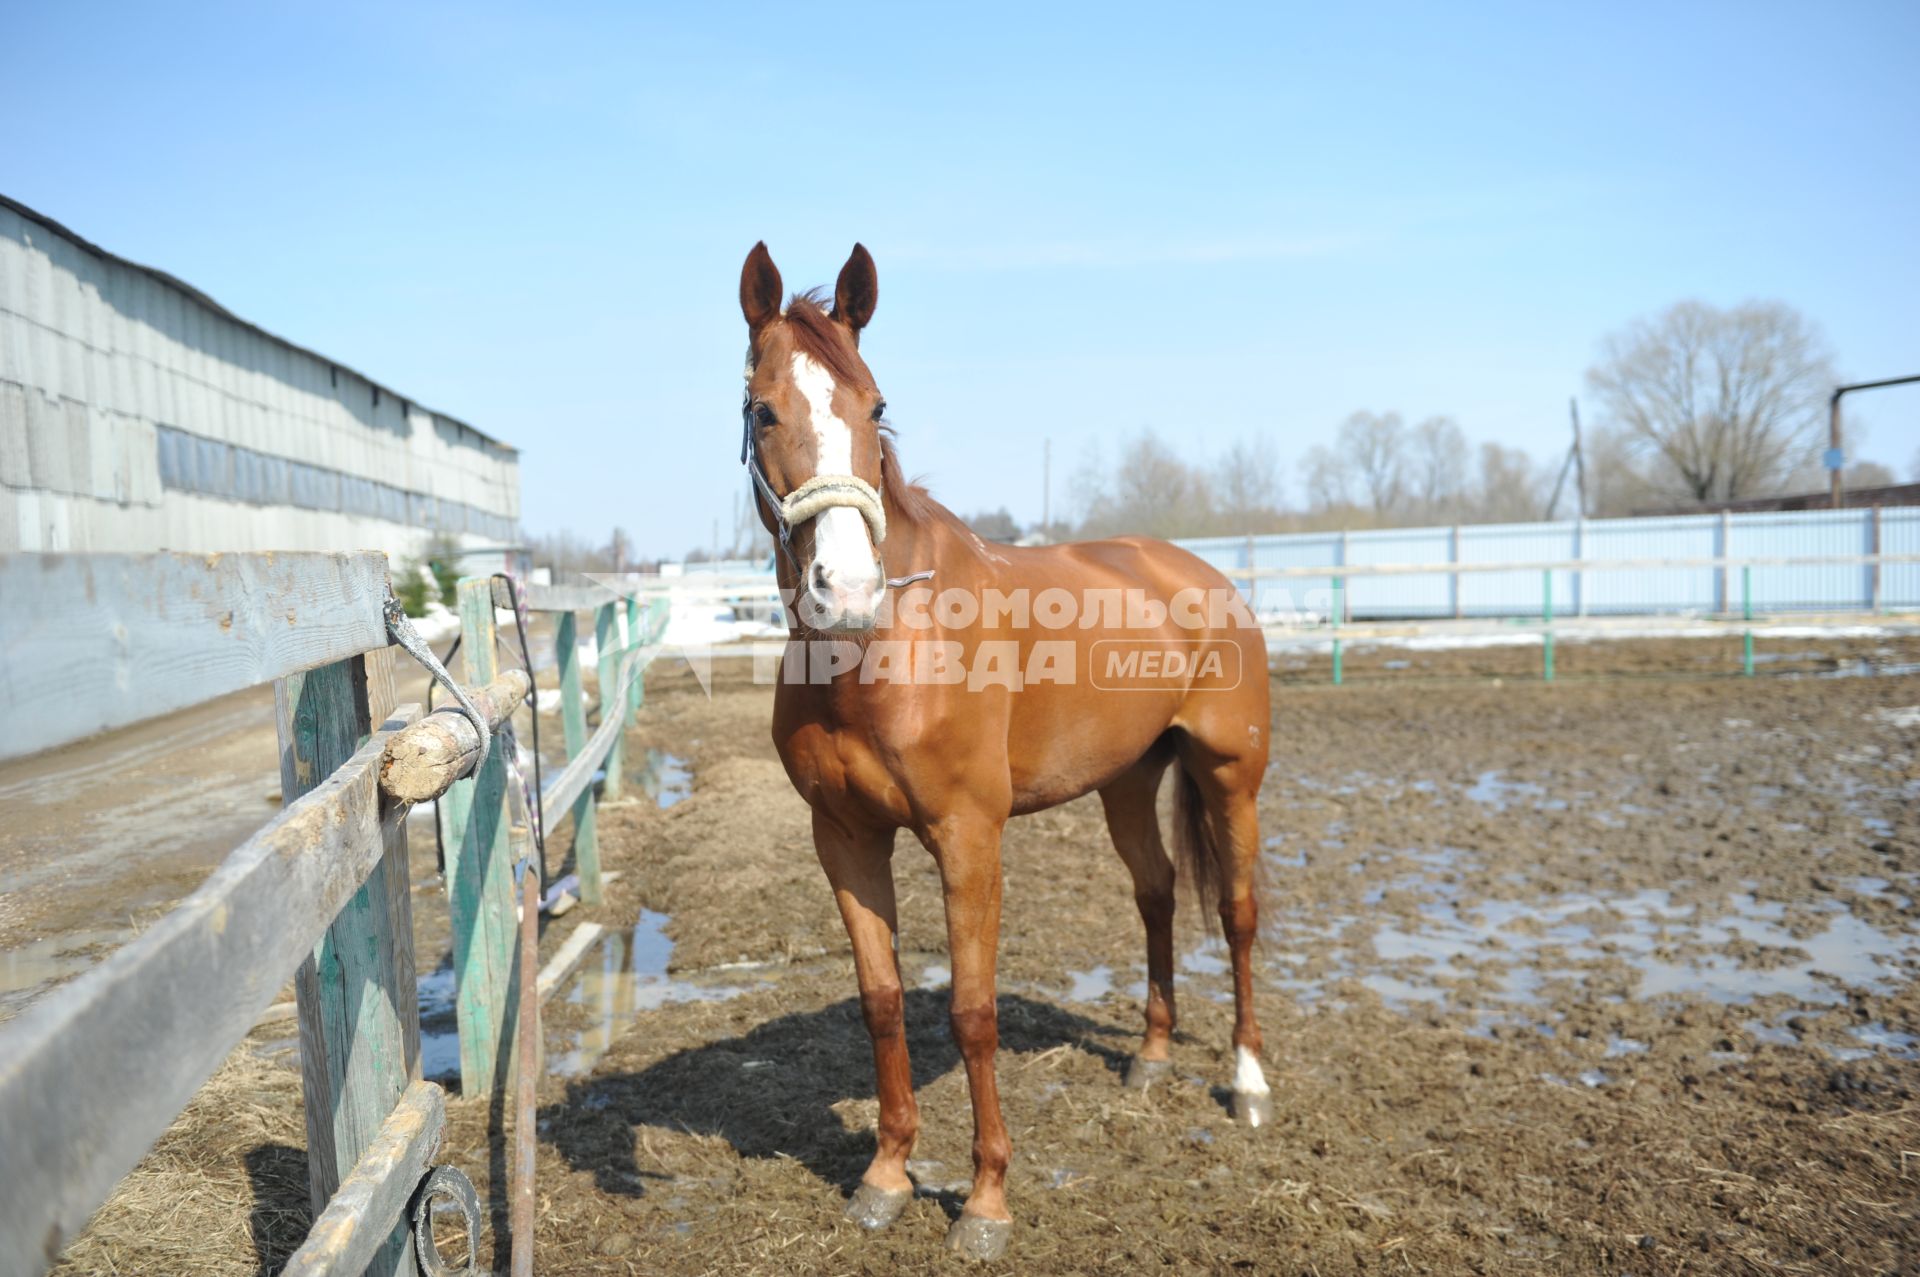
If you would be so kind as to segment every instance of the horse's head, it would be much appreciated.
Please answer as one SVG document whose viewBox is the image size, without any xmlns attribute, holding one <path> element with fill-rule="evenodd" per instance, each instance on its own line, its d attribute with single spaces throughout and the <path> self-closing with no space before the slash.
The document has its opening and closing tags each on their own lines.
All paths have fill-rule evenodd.
<svg viewBox="0 0 1920 1277">
<path fill-rule="evenodd" d="M 871 254 L 857 243 L 839 275 L 830 312 L 810 297 L 796 297 L 781 310 L 782 278 L 763 242 L 754 246 L 743 266 L 739 299 L 751 335 L 746 367 L 743 458 L 752 474 L 762 520 L 778 539 L 798 576 L 798 611 L 812 628 L 858 634 L 874 627 L 886 585 L 877 547 L 887 534 L 881 496 L 883 453 L 880 431 L 885 403 L 858 349 L 858 335 L 872 316 L 877 297 L 877 276 Z"/>
</svg>

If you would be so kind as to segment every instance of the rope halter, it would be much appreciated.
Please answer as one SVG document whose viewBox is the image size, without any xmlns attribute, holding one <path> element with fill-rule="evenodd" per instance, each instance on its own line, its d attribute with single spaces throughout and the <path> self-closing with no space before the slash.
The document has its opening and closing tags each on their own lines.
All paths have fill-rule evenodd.
<svg viewBox="0 0 1920 1277">
<path fill-rule="evenodd" d="M 868 525 L 876 550 L 886 539 L 886 520 L 882 498 L 873 486 L 855 475 L 820 474 L 808 479 L 783 498 L 775 492 L 766 477 L 755 439 L 751 391 L 742 398 L 743 436 L 741 458 L 756 489 L 774 515 L 782 551 L 798 574 L 800 567 L 791 547 L 792 529 L 834 506 L 851 508 L 860 513 Z"/>
</svg>

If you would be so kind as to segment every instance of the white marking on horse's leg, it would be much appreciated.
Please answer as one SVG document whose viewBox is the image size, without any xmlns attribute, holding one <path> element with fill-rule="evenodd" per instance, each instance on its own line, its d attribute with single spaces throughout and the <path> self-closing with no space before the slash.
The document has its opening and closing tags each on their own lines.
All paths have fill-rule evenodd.
<svg viewBox="0 0 1920 1277">
<path fill-rule="evenodd" d="M 1269 1086 L 1258 1058 L 1252 1050 L 1240 1045 L 1236 1050 L 1236 1070 L 1233 1085 L 1234 1090 L 1242 1093 L 1263 1095 L 1269 1093 Z"/>
</svg>

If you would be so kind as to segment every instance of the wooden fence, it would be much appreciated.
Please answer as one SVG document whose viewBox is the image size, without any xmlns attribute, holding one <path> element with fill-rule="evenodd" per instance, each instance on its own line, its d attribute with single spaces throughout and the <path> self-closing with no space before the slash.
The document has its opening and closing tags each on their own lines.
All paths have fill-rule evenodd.
<svg viewBox="0 0 1920 1277">
<path fill-rule="evenodd" d="M 374 553 L 250 555 L 19 555 L 0 558 L 0 716 L 35 749 L 273 681 L 284 810 L 232 853 L 189 898 L 89 971 L 0 1028 L 0 1274 L 40 1273 L 50 1266 L 294 976 L 315 1224 L 286 1273 L 414 1273 L 408 1205 L 442 1142 L 444 1092 L 422 1078 L 404 803 L 382 792 L 388 748 L 422 718 L 417 706 L 396 707 L 384 614 L 388 562 Z M 459 780 L 440 810 L 458 836 L 449 843 L 447 886 L 453 905 L 463 1088 L 469 1095 L 505 1085 L 519 986 L 511 859 L 526 832 L 508 821 L 506 750 L 492 750 L 480 775 Z M 587 818 L 577 837 L 582 879 L 596 900 L 601 878 L 592 830 L 592 772 L 603 763 L 617 792 L 619 733 L 635 712 L 649 649 L 641 642 L 640 605 L 550 590 L 532 605 L 561 613 L 560 658 L 572 761 L 546 792 Z M 463 580 L 460 595 L 468 684 L 493 678 L 492 583 Z M 593 606 L 599 634 L 602 725 L 587 738 L 570 609 Z"/>
</svg>

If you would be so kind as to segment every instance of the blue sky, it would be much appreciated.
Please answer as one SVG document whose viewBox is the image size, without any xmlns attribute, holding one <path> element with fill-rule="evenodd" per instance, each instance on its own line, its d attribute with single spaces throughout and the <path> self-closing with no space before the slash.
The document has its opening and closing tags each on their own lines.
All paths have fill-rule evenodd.
<svg viewBox="0 0 1920 1277">
<path fill-rule="evenodd" d="M 1209 458 L 1243 435 L 1268 435 L 1287 468 L 1356 408 L 1456 416 L 1470 436 L 1559 453 L 1567 405 L 1604 334 L 1680 298 L 1787 300 L 1822 325 L 1849 379 L 1920 372 L 1920 4 L 1251 6 L 629 6 L 95 5 L 13 5 L 0 49 L 0 189 L 120 253 L 180 275 L 242 314 L 522 447 L 525 524 L 601 537 L 617 523 L 655 554 L 704 544 L 743 486 L 736 455 L 742 327 L 734 295 L 741 258 L 765 237 L 792 288 L 829 282 L 856 238 L 877 256 L 882 300 L 864 347 L 890 403 L 907 466 L 962 512 L 1005 504 L 1025 520 L 1041 512 L 1040 439 L 1053 439 L 1056 510 L 1082 456 L 1150 427 Z M 1859 399 L 1866 455 L 1908 475 L 1920 442 L 1920 390 Z"/>
</svg>

